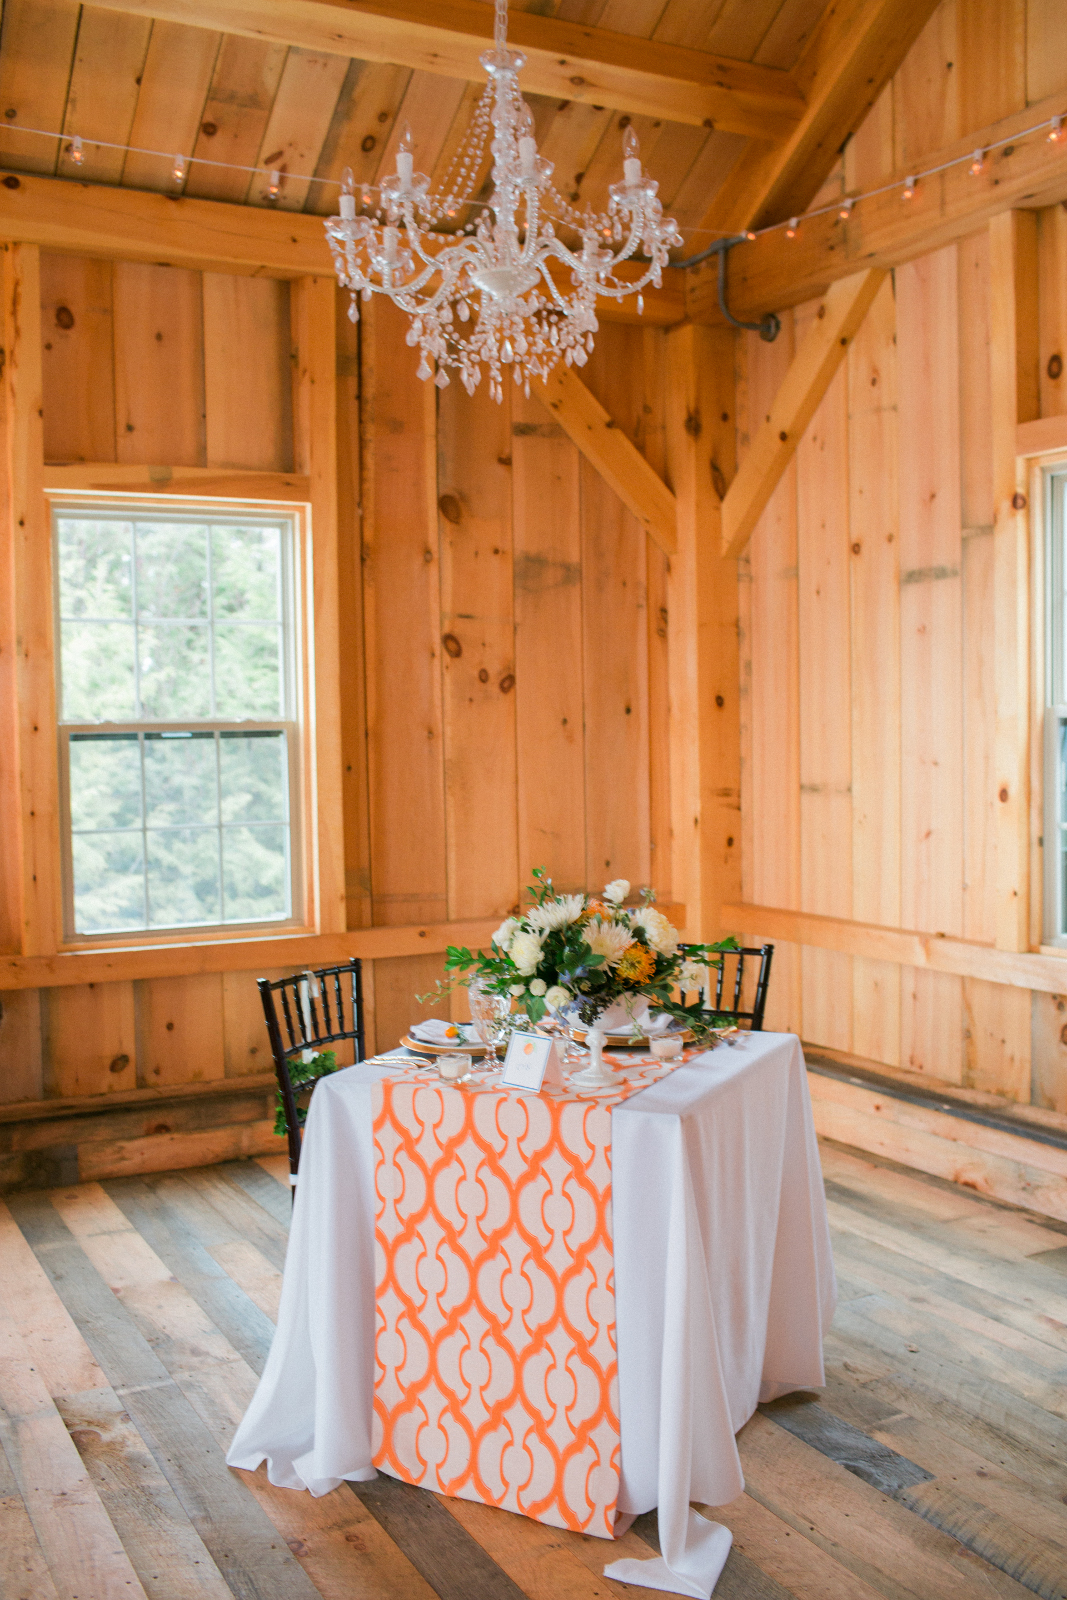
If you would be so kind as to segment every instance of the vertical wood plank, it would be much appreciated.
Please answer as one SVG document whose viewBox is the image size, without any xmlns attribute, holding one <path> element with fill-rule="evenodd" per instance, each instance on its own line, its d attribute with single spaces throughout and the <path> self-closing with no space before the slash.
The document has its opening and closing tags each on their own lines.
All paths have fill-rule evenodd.
<svg viewBox="0 0 1067 1600">
<path fill-rule="evenodd" d="M 955 71 L 957 75 L 961 132 L 986 126 L 1024 108 L 1027 102 L 1026 83 L 1027 0 L 964 0 L 957 8 L 958 41 Z"/>
<path fill-rule="evenodd" d="M 0 997 L 0 1103 L 42 1099 L 44 1095 L 42 1037 L 41 996 L 39 990 L 6 991 Z"/>
<path fill-rule="evenodd" d="M 516 689 L 511 536 L 511 413 L 508 395 L 499 406 L 482 386 L 471 396 L 455 381 L 439 394 L 437 430 L 438 544 L 440 555 L 440 612 L 447 866 L 447 913 L 450 919 L 507 913 L 519 894 L 516 788 Z"/>
<path fill-rule="evenodd" d="M 43 421 L 44 459 L 49 462 L 105 462 L 115 460 L 115 415 L 112 287 L 113 264 L 107 261 L 42 252 L 41 263 L 44 416 Z"/>
<path fill-rule="evenodd" d="M 362 312 L 364 521 L 364 615 L 367 669 L 367 712 L 373 912 L 375 924 L 393 925 L 446 919 L 446 887 L 442 735 L 439 664 L 440 604 L 436 493 L 435 388 L 416 379 L 414 354 L 406 345 L 407 318 L 393 306 L 375 302 Z"/>
<path fill-rule="evenodd" d="M 10 920 L 4 932 L 9 941 L 17 935 L 22 954 L 46 954 L 55 951 L 60 924 L 58 777 L 56 746 L 51 534 L 42 483 L 43 459 L 40 260 L 35 246 L 7 245 L 0 252 L 4 363 L 0 401 L 0 555 L 4 616 L 0 658 L 5 681 L 2 794 L 5 802 L 1 882 Z"/>
<path fill-rule="evenodd" d="M 996 929 L 997 851 L 995 764 L 995 663 L 990 643 L 994 636 L 994 548 L 991 528 L 964 528 L 962 542 L 963 668 L 964 823 L 963 936 L 984 943 L 994 943 Z"/>
<path fill-rule="evenodd" d="M 371 923 L 369 812 L 367 754 L 365 646 L 363 618 L 363 573 L 360 420 L 361 390 L 360 365 L 360 325 L 347 317 L 347 304 L 338 289 L 337 324 L 338 602 L 340 614 L 339 659 L 345 866 L 346 918 L 349 929 L 367 926 Z"/>
<path fill-rule="evenodd" d="M 579 452 L 534 393 L 529 401 L 518 393 L 512 403 L 515 658 L 516 685 L 519 883 L 525 888 L 535 865 L 545 867 L 561 892 L 585 889 L 584 695 L 582 637 Z"/>
<path fill-rule="evenodd" d="M 81 7 L 73 0 L 48 0 L 43 5 L 32 0 L 8 0 L 3 14 L 3 49 L 0 55 L 0 93 L 5 109 L 15 109 L 15 119 L 4 119 L 0 136 L 0 162 L 26 172 L 54 172 L 60 142 L 21 132 L 9 125 L 12 120 L 24 127 L 47 131 L 60 128 L 68 93 L 72 61 Z"/>
<path fill-rule="evenodd" d="M 257 980 L 262 977 L 273 981 L 288 975 L 290 968 L 278 968 L 246 973 L 222 973 L 222 1000 L 224 1076 L 232 1077 L 272 1071 L 272 1059 L 261 998 L 257 986 Z"/>
<path fill-rule="evenodd" d="M 133 982 L 121 981 L 56 988 L 44 992 L 46 1054 L 45 1071 L 46 1094 L 58 1097 L 101 1094 L 136 1088 L 136 1041 Z"/>
<path fill-rule="evenodd" d="M 901 803 L 898 422 L 895 297 L 892 281 L 885 281 L 846 357 L 849 406 L 850 584 L 852 751 L 852 914 L 858 921 L 900 926 L 900 807 Z M 901 968 L 858 956 L 853 962 L 853 1049 L 861 1056 L 899 1066 Z"/>
<path fill-rule="evenodd" d="M 963 1081 L 966 1086 L 1002 1095 L 1008 1100 L 1029 1103 L 1031 1098 L 1031 996 L 1030 991 L 971 978 L 964 981 L 963 992 L 964 1022 L 964 1058 Z"/>
<path fill-rule="evenodd" d="M 376 1049 L 380 1052 L 395 1048 L 412 1023 L 430 1016 L 448 1016 L 448 1001 L 420 1001 L 419 995 L 430 995 L 443 973 L 443 958 L 439 955 L 381 959 L 375 962 L 375 1001 Z"/>
<path fill-rule="evenodd" d="M 1067 414 L 1067 214 L 1061 205 L 1043 209 L 1037 213 L 1038 232 L 1039 302 L 1039 403 L 1041 417 Z"/>
<path fill-rule="evenodd" d="M 1003 949 L 1026 950 L 1029 940 L 1030 603 L 1028 486 L 1026 467 L 1015 455 L 1015 427 L 1038 415 L 1037 224 L 1033 212 L 1005 212 L 990 223 L 990 302 L 994 533 L 994 629 L 996 728 L 996 944 Z"/>
<path fill-rule="evenodd" d="M 1057 0 L 1026 0 L 1026 99 L 1029 104 L 1067 88 L 1067 35 L 1064 30 L 1062 10 Z"/>
<path fill-rule="evenodd" d="M 137 1038 L 137 1076 L 139 1086 L 152 1087 L 214 1080 L 225 1076 L 224 1029 L 222 975 L 208 974 L 202 976 L 140 980 L 135 983 Z"/>
<path fill-rule="evenodd" d="M 836 375 L 797 448 L 800 801 L 800 903 L 803 910 L 847 919 L 852 913 L 851 852 L 841 849 L 852 833 L 849 550 L 848 374 L 843 367 Z M 806 948 L 802 953 L 804 1038 L 838 1049 L 852 1050 L 852 958 L 838 953 Z"/>
<path fill-rule="evenodd" d="M 320 931 L 343 931 L 346 921 L 339 659 L 336 350 L 336 285 L 332 277 L 298 279 L 291 294 L 294 345 L 294 451 L 296 468 L 308 474 L 310 486 L 310 535 L 306 584 L 314 616 L 310 678 L 313 695 L 309 733 L 313 767 L 313 796 L 315 919 Z"/>
<path fill-rule="evenodd" d="M 114 268 L 114 301 L 122 310 L 114 325 L 115 351 L 116 460 L 147 465 L 204 465 L 205 461 L 202 274 L 196 271 L 142 263 L 116 262 Z"/>
<path fill-rule="evenodd" d="M 986 228 L 958 242 L 958 289 L 960 372 L 961 460 L 961 519 L 965 530 L 993 526 L 992 444 L 992 409 L 990 353 L 989 239 Z"/>
<path fill-rule="evenodd" d="M 901 739 L 904 776 L 901 812 L 901 925 L 935 932 L 958 933 L 962 925 L 963 848 L 962 655 L 959 369 L 957 340 L 944 332 L 958 327 L 957 254 L 954 245 L 906 265 L 896 273 L 900 414 Z M 962 980 L 947 975 L 907 970 L 902 976 L 901 1064 L 954 1082 L 962 1073 Z"/>
<path fill-rule="evenodd" d="M 960 128 L 958 75 L 956 69 L 959 44 L 957 19 L 961 0 L 942 0 L 908 53 L 893 80 L 893 130 L 895 142 L 894 169 L 901 170 L 917 165 L 924 156 L 953 142 L 958 136 Z"/>
<path fill-rule="evenodd" d="M 203 319 L 206 465 L 210 466 L 287 472 L 293 468 L 289 285 L 282 281 L 206 272 L 203 276 Z"/>
<path fill-rule="evenodd" d="M 728 482 L 733 475 L 736 430 L 733 412 L 734 356 L 732 333 L 684 326 L 667 335 L 667 456 L 671 483 L 678 501 L 678 551 L 671 561 L 668 584 L 672 842 L 671 891 L 687 905 L 686 928 L 691 935 L 712 940 L 731 930 L 722 928 L 721 906 L 740 890 L 740 752 L 737 563 L 725 563 L 718 554 L 721 504 L 715 481 Z"/>
<path fill-rule="evenodd" d="M 749 542 L 751 581 L 751 706 L 752 750 L 750 784 L 752 814 L 752 894 L 756 903 L 792 909 L 799 907 L 800 881 L 799 655 L 797 569 L 796 459 L 788 465 Z M 763 420 L 794 353 L 793 318 L 784 318 L 782 333 L 774 345 L 763 345 L 756 336 L 746 336 L 748 375 L 748 431 L 751 436 Z M 767 1027 L 798 1032 L 802 1030 L 800 947 L 780 942 L 776 944 L 774 974 L 768 997 Z"/>
<path fill-rule="evenodd" d="M 174 193 L 173 152 L 191 156 L 204 115 L 204 107 L 223 35 L 208 29 L 155 19 L 141 76 L 140 91 L 129 137 L 130 150 L 123 165 L 122 182 L 125 186 Z M 142 152 L 169 152 L 161 156 Z"/>
<path fill-rule="evenodd" d="M 646 534 L 646 623 L 648 670 L 650 876 L 660 898 L 666 902 L 673 898 L 671 879 L 671 845 L 668 608 L 669 559 Z M 646 416 L 642 451 L 660 476 L 666 476 L 666 335 L 662 330 L 648 329 L 642 331 L 642 409 Z"/>
<path fill-rule="evenodd" d="M 1067 995 L 1056 995 L 1034 992 L 1032 996 L 1031 1037 L 1031 1073 L 1030 1098 L 1033 1105 L 1067 1113 Z"/>
</svg>

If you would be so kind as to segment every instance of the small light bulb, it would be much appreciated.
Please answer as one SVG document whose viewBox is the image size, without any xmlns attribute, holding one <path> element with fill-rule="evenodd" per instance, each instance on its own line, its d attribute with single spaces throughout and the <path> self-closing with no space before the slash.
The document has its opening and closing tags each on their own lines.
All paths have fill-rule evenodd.
<svg viewBox="0 0 1067 1600">
<path fill-rule="evenodd" d="M 369 209 L 373 203 L 373 196 L 371 190 L 364 188 L 362 191 L 361 198 L 363 206 Z"/>
<path fill-rule="evenodd" d="M 796 216 L 790 219 L 785 231 L 786 237 L 791 239 L 796 237 L 799 226 L 799 221 Z"/>
<path fill-rule="evenodd" d="M 911 200 L 915 194 L 918 182 L 917 176 L 907 176 L 902 192 L 902 199 L 907 200 Z"/>
<path fill-rule="evenodd" d="M 180 184 L 184 182 L 186 175 L 188 163 L 186 157 L 182 154 L 177 154 L 174 158 L 172 170 L 172 176 L 175 183 Z"/>
<path fill-rule="evenodd" d="M 1051 120 L 1051 124 L 1050 131 L 1048 135 L 1048 142 L 1053 143 L 1058 143 L 1064 138 L 1067 131 L 1063 126 L 1063 118 L 1059 115 L 1055 115 Z"/>
<path fill-rule="evenodd" d="M 850 197 L 843 200 L 840 206 L 838 214 L 840 219 L 845 221 L 849 221 L 855 201 Z"/>
<path fill-rule="evenodd" d="M 975 151 L 969 165 L 969 171 L 971 175 L 976 176 L 980 175 L 984 169 L 985 165 L 985 151 L 980 149 Z"/>
<path fill-rule="evenodd" d="M 84 154 L 82 140 L 80 135 L 75 135 L 72 140 L 69 149 L 69 155 L 72 163 L 80 166 L 84 160 Z"/>
<path fill-rule="evenodd" d="M 748 242 L 753 242 L 756 240 L 757 236 L 756 232 L 751 230 L 747 230 L 744 236 Z"/>
<path fill-rule="evenodd" d="M 279 169 L 275 169 L 270 172 L 268 188 L 268 194 L 271 199 L 277 199 L 280 189 L 281 177 Z"/>
</svg>

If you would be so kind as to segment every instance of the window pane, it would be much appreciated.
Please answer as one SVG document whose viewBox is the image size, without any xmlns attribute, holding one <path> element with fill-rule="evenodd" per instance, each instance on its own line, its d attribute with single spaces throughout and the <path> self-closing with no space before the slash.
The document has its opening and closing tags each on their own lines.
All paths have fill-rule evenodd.
<svg viewBox="0 0 1067 1600">
<path fill-rule="evenodd" d="M 153 927 L 179 926 L 219 922 L 221 918 L 219 883 L 219 836 L 216 828 L 176 828 L 147 834 L 148 891 L 150 912 L 149 925 Z"/>
<path fill-rule="evenodd" d="M 61 623 L 62 718 L 67 721 L 80 722 L 130 720 L 135 714 L 134 629 L 131 623 L 84 622 Z"/>
<path fill-rule="evenodd" d="M 142 819 L 141 762 L 138 735 L 130 734 L 97 736 L 73 735 L 70 742 L 70 806 L 73 830 L 139 827 Z"/>
<path fill-rule="evenodd" d="M 284 732 L 246 735 L 222 734 L 219 747 L 221 798 L 221 815 L 223 823 L 250 822 L 286 822 L 287 815 L 288 779 L 286 741 Z"/>
<path fill-rule="evenodd" d="M 218 820 L 218 799 L 215 737 L 212 733 L 170 735 L 149 733 L 144 736 L 146 822 L 149 828 L 167 825 L 216 824 Z"/>
<path fill-rule="evenodd" d="M 214 613 L 216 618 L 239 617 L 250 620 L 276 621 L 280 618 L 281 530 L 277 527 L 215 526 L 212 530 L 212 556 L 214 591 Z"/>
<path fill-rule="evenodd" d="M 281 630 L 277 625 L 229 624 L 215 629 L 215 675 L 217 716 L 237 719 L 246 717 L 277 718 L 282 715 Z"/>
<path fill-rule="evenodd" d="M 147 624 L 138 627 L 141 715 L 148 720 L 184 720 L 210 716 L 212 712 L 211 700 L 208 627 L 204 626 L 183 626 L 179 624 Z"/>
<path fill-rule="evenodd" d="M 290 879 L 287 844 L 287 829 L 282 826 L 230 827 L 223 830 L 224 886 L 227 921 L 254 921 L 287 917 L 290 913 Z"/>
<path fill-rule="evenodd" d="M 138 522 L 136 526 L 138 611 L 142 617 L 165 618 L 206 618 L 208 614 L 208 532 L 207 527 L 170 522 L 150 523 Z"/>
<path fill-rule="evenodd" d="M 132 525 L 124 522 L 99 522 L 73 518 L 59 518 L 57 524 L 61 616 L 68 617 L 122 618 L 132 616 Z"/>
<path fill-rule="evenodd" d="M 72 841 L 74 887 L 75 927 L 79 933 L 88 934 L 134 930 L 145 926 L 145 916 L 142 836 L 139 832 L 75 834 Z"/>
</svg>

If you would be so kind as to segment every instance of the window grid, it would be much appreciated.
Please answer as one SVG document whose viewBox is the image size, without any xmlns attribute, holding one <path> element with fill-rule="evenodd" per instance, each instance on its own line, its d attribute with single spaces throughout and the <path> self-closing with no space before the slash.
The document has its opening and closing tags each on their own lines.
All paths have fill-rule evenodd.
<svg viewBox="0 0 1067 1600">
<path fill-rule="evenodd" d="M 135 716 L 117 721 L 63 720 L 60 727 L 64 795 L 67 926 L 77 937 L 199 927 L 274 924 L 293 919 L 300 856 L 294 846 L 297 744 L 292 716 L 295 659 L 290 597 L 293 529 L 289 519 L 228 510 L 226 516 L 108 507 L 56 507 L 56 534 L 64 523 L 118 524 L 129 528 L 129 612 L 123 616 L 83 612 L 64 615 L 61 552 L 57 551 L 57 623 L 61 640 L 64 624 L 116 622 L 129 626 Z M 177 716 L 172 720 L 144 714 L 142 650 L 146 625 L 162 629 L 191 626 L 206 629 L 210 711 L 207 717 Z M 206 595 L 204 615 L 187 617 L 151 614 L 142 622 L 138 533 L 173 528 L 177 540 L 183 528 L 203 529 Z M 121 823 L 115 815 L 97 826 L 75 825 L 77 798 L 71 792 L 73 746 L 115 740 L 136 741 L 138 820 Z M 216 629 L 271 629 L 277 639 L 277 705 L 254 716 L 220 714 Z M 132 915 L 132 904 L 109 925 L 87 926 L 77 912 L 76 858 L 79 841 L 117 841 L 138 839 L 139 913 Z M 244 534 L 257 529 L 276 532 L 278 539 L 273 575 L 273 613 L 253 616 L 219 615 L 216 592 L 216 544 L 228 531 Z M 196 814 L 164 820 L 154 814 L 146 746 L 157 741 L 179 744 L 210 738 L 213 742 L 211 820 Z M 215 836 L 215 860 L 204 882 L 212 880 L 211 907 L 218 915 L 156 915 L 152 842 L 169 836 L 195 844 L 198 837 Z M 224 759 L 224 741 L 243 742 L 247 766 L 251 741 L 269 740 L 273 748 L 265 770 L 278 780 L 268 815 L 226 815 L 228 779 Z M 240 844 L 258 837 L 273 854 L 270 864 L 282 863 L 281 881 L 273 884 L 246 870 L 245 885 L 228 880 L 229 855 L 241 862 Z M 249 908 L 249 894 L 258 889 L 275 900 Z M 189 773 L 177 773 L 178 780 L 190 784 Z M 168 903 L 165 884 L 160 898 L 165 910 Z M 119 877 L 119 891 L 133 889 Z M 85 562 L 84 545 L 77 558 Z"/>
</svg>

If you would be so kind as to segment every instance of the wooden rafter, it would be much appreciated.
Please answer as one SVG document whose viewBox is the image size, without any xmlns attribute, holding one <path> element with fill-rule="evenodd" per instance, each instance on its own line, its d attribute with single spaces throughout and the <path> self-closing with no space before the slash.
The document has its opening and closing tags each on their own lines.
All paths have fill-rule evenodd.
<svg viewBox="0 0 1067 1600">
<path fill-rule="evenodd" d="M 514 13 L 509 20 L 509 40 L 527 56 L 523 79 L 525 91 L 615 108 L 686 124 L 712 127 L 763 138 L 785 138 L 801 118 L 804 100 L 788 72 L 530 13 Z M 372 61 L 388 62 L 449 77 L 484 82 L 479 57 L 493 37 L 493 8 L 474 0 L 454 0 L 446 7 L 429 0 L 201 0 L 110 0 L 109 9 Z"/>
<path fill-rule="evenodd" d="M 793 129 L 780 139 L 767 130 L 750 144 L 704 219 L 703 228 L 741 232 L 800 212 L 809 204 L 833 168 L 845 140 L 857 130 L 935 8 L 939 0 L 831 0 L 792 75 L 806 98 L 804 113 Z"/>
<path fill-rule="evenodd" d="M 748 453 L 722 504 L 722 553 L 724 557 L 739 557 L 843 359 L 886 275 L 882 269 L 869 269 L 834 285 L 821 305 L 782 382 L 766 418 L 753 439 Z"/>
<path fill-rule="evenodd" d="M 677 508 L 673 493 L 573 370 L 561 364 L 551 373 L 544 391 L 536 387 L 532 392 L 545 403 L 563 429 L 665 553 L 672 556 L 677 548 Z"/>
<path fill-rule="evenodd" d="M 842 221 L 835 210 L 803 222 L 793 241 L 776 231 L 732 249 L 729 262 L 729 306 L 733 314 L 747 321 L 825 294 L 830 284 L 865 267 L 891 268 L 961 238 L 1009 208 L 1035 209 L 1067 199 L 1067 143 L 1049 144 L 1044 130 L 1022 138 L 1023 131 L 1067 110 L 1067 95 L 1061 94 L 1035 104 L 928 156 L 921 165 L 928 170 L 969 155 L 977 148 L 990 150 L 986 171 L 975 177 L 964 162 L 921 181 L 912 200 L 901 199 L 904 171 L 887 181 L 887 189 L 860 201 L 849 221 Z M 686 306 L 690 319 L 714 325 L 720 321 L 714 260 L 687 273 Z"/>
<path fill-rule="evenodd" d="M 294 278 L 329 272 L 330 258 L 320 217 L 216 201 L 166 195 L 19 173 L 10 175 L 15 187 L 0 184 L 0 237 L 46 248 L 91 255 L 263 277 Z M 684 319 L 683 274 L 667 273 L 663 288 L 645 287 L 642 324 L 670 327 Z M 638 321 L 635 306 L 606 300 L 597 309 L 601 320 Z"/>
</svg>

